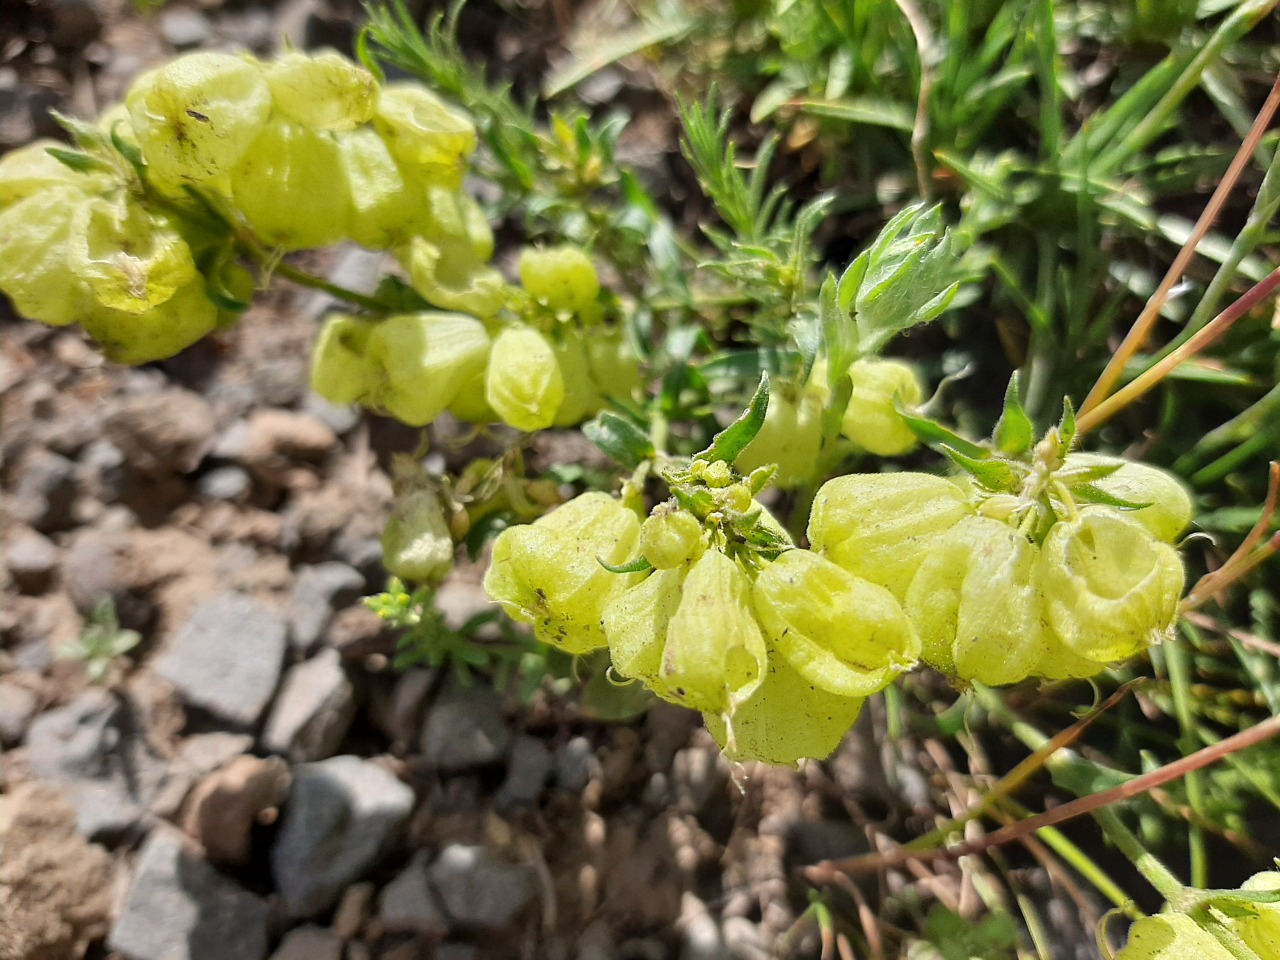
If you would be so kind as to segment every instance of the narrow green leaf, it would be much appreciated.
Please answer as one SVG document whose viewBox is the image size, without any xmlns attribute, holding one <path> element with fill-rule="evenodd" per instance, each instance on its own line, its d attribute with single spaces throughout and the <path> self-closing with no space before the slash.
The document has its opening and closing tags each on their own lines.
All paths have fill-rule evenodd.
<svg viewBox="0 0 1280 960">
<path fill-rule="evenodd" d="M 1025 453 L 1030 450 L 1034 442 L 1034 427 L 1020 401 L 1016 371 L 1011 377 L 1006 391 L 1002 413 L 995 427 L 993 437 L 996 447 L 1002 452 L 1015 456 Z"/>
<path fill-rule="evenodd" d="M 943 443 L 939 450 L 974 478 L 982 487 L 994 492 L 1015 492 L 1021 484 L 1022 474 L 1018 464 L 1011 461 L 995 457 L 979 458 L 969 456 Z"/>
<path fill-rule="evenodd" d="M 921 442 L 935 449 L 940 449 L 945 446 L 970 458 L 978 460 L 990 458 L 991 454 L 986 448 L 967 440 L 933 420 L 913 414 L 899 404 L 895 404 L 895 409 L 903 417 L 904 421 Z"/>
<path fill-rule="evenodd" d="M 914 126 L 914 110 L 904 104 L 884 98 L 866 97 L 853 97 L 834 100 L 813 98 L 796 100 L 794 104 L 800 111 L 811 115 L 854 123 L 910 132 Z"/>
<path fill-rule="evenodd" d="M 757 382 L 763 372 L 778 375 L 793 370 L 800 358 L 796 352 L 779 347 L 763 347 L 754 349 L 722 352 L 697 364 L 698 369 L 707 379 L 720 377 L 745 379 Z"/>
<path fill-rule="evenodd" d="M 109 172 L 111 168 L 107 163 L 89 154 L 78 151 L 54 147 L 49 147 L 45 149 L 48 154 L 74 171 L 79 173 L 98 172 Z"/>
<path fill-rule="evenodd" d="M 543 87 L 543 96 L 549 99 L 569 89 L 599 70 L 625 57 L 643 50 L 649 47 L 679 39 L 695 25 L 691 18 L 678 16 L 664 22 L 641 25 L 614 35 L 612 39 L 594 45 L 589 54 L 576 56 L 548 76 Z"/>
<path fill-rule="evenodd" d="M 819 295 L 819 314 L 822 342 L 820 353 L 827 361 L 828 387 L 834 390 L 837 380 L 845 374 L 858 355 L 858 330 L 848 310 L 841 305 L 840 289 L 853 269 L 852 265 L 838 283 L 830 274 L 823 283 Z"/>
<path fill-rule="evenodd" d="M 1137 510 L 1151 506 L 1151 502 L 1137 502 L 1115 496 L 1089 483 L 1082 483 L 1071 486 L 1071 492 L 1074 497 L 1092 504 L 1105 505 L 1125 510 Z"/>
<path fill-rule="evenodd" d="M 1065 449 L 1070 450 L 1074 442 L 1077 431 L 1077 423 L 1075 409 L 1069 397 L 1064 397 L 1062 416 L 1058 426 L 1059 434 Z"/>
<path fill-rule="evenodd" d="M 1055 477 L 1070 486 L 1077 483 L 1090 483 L 1111 476 L 1126 464 L 1122 461 L 1113 463 L 1095 464 L 1082 467 L 1075 467 L 1055 472 Z"/>
<path fill-rule="evenodd" d="M 110 137 L 112 145 L 126 160 L 140 177 L 144 175 L 146 164 L 140 150 L 133 144 L 127 141 L 119 134 L 118 130 L 123 121 L 119 121 L 111 126 Z"/>
<path fill-rule="evenodd" d="M 741 416 L 714 437 L 709 447 L 697 454 L 695 458 L 710 462 L 723 461 L 732 463 L 746 446 L 753 441 L 763 425 L 767 411 L 770 391 L 768 373 L 763 373 L 758 387 L 747 408 Z"/>
<path fill-rule="evenodd" d="M 612 411 L 605 411 L 582 426 L 583 433 L 607 455 L 628 469 L 633 469 L 656 454 L 651 440 L 640 428 Z"/>
<path fill-rule="evenodd" d="M 622 574 L 642 572 L 652 569 L 652 566 L 648 560 L 641 556 L 627 563 L 615 566 L 610 564 L 598 556 L 597 561 L 602 567 L 610 572 L 617 574 Z"/>
</svg>

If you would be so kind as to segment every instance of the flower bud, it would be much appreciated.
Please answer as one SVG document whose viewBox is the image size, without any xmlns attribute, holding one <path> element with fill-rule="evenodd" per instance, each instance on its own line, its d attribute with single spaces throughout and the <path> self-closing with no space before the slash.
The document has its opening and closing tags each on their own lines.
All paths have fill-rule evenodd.
<svg viewBox="0 0 1280 960">
<path fill-rule="evenodd" d="M 96 199 L 78 207 L 73 225 L 68 264 L 87 287 L 96 301 L 106 307 L 132 314 L 144 313 L 169 300 L 177 290 L 196 281 L 197 271 L 191 250 L 172 222 L 162 214 L 154 214 L 135 203 L 122 198 L 115 201 Z"/>
<path fill-rule="evenodd" d="M 88 289 L 69 265 L 73 237 L 72 224 L 81 208 L 91 200 L 74 185 L 46 189 L 0 209 L 0 290 L 9 297 L 18 313 L 30 319 L 59 327 L 81 320 L 92 301 Z"/>
<path fill-rule="evenodd" d="M 393 416 L 412 426 L 424 426 L 442 412 L 467 382 L 483 370 L 490 343 L 485 327 L 475 318 L 459 313 L 424 313 L 394 316 L 377 323 L 367 342 L 367 355 L 384 371 L 385 381 L 377 399 Z"/>
<path fill-rule="evenodd" d="M 1071 453 L 1065 459 L 1063 470 L 1114 464 L 1120 464 L 1119 469 L 1110 475 L 1092 482 L 1093 486 L 1112 496 L 1131 502 L 1150 504 L 1140 509 L 1128 511 L 1124 514 L 1141 524 L 1159 539 L 1168 543 L 1174 542 L 1190 523 L 1193 515 L 1193 506 L 1190 492 L 1180 480 L 1166 471 L 1145 464 L 1125 460 L 1121 458 L 1089 453 Z"/>
<path fill-rule="evenodd" d="M 514 618 L 533 624 L 536 638 L 575 655 L 607 645 L 601 618 L 608 603 L 641 578 L 639 574 L 615 574 L 604 568 L 600 561 L 618 566 L 634 558 L 641 524 L 635 513 L 607 494 L 594 492 L 579 496 L 531 524 L 507 528 L 494 541 L 490 567 L 484 579 L 484 590 Z"/>
<path fill-rule="evenodd" d="M 601 287 L 590 257 L 581 248 L 568 244 L 545 248 L 526 248 L 520 253 L 519 272 L 521 284 L 531 296 L 556 311 L 577 312 L 597 298 Z"/>
<path fill-rule="evenodd" d="M 504 422 L 520 430 L 531 432 L 552 426 L 565 395 L 565 384 L 554 350 L 541 333 L 529 327 L 513 326 L 502 330 L 495 339 L 489 361 L 486 384 L 486 399 Z"/>
<path fill-rule="evenodd" d="M 702 545 L 703 528 L 700 522 L 690 512 L 665 504 L 660 506 L 642 523 L 639 549 L 641 554 L 654 568 L 662 570 L 677 567 L 690 558 Z"/>
<path fill-rule="evenodd" d="M 681 602 L 669 621 L 659 676 L 664 696 L 681 705 L 712 713 L 732 712 L 755 691 L 763 677 L 766 658 L 765 642 L 751 606 L 749 580 L 739 564 L 719 550 L 710 549 L 693 563 L 683 585 Z"/>
<path fill-rule="evenodd" d="M 230 185 L 234 203 L 262 241 L 286 251 L 327 246 L 346 237 L 351 219 L 351 201 L 345 179 L 334 174 L 342 169 L 342 158 L 335 135 L 275 116 L 262 129 L 242 162 L 231 172 Z"/>
<path fill-rule="evenodd" d="M 865 697 L 886 687 L 897 675 L 915 664 L 921 643 L 897 599 L 885 588 L 855 577 L 809 550 L 788 550 L 763 567 L 755 581 L 753 593 L 754 606 L 764 630 L 778 651 L 810 684 L 845 697 Z"/>
<path fill-rule="evenodd" d="M 311 388 L 320 396 L 334 404 L 350 404 L 364 401 L 375 393 L 381 376 L 381 369 L 367 354 L 369 338 L 378 325 L 373 321 L 346 314 L 332 313 L 327 316 L 313 348 L 310 377 Z"/>
<path fill-rule="evenodd" d="M 1114 960 L 1228 960 L 1233 956 L 1215 937 L 1197 924 L 1191 917 L 1176 913 L 1165 913 L 1137 920 L 1130 928 L 1128 943 L 1116 956 Z"/>
<path fill-rule="evenodd" d="M 163 303 L 141 314 L 135 314 L 103 308 L 93 310 L 81 317 L 82 326 L 98 342 L 107 358 L 115 362 L 134 365 L 172 357 L 214 330 L 218 321 L 218 308 L 206 295 L 203 279 L 197 278 Z"/>
<path fill-rule="evenodd" d="M 756 436 L 739 455 L 735 461 L 735 467 L 744 474 L 764 465 L 773 464 L 778 467 L 772 483 L 785 490 L 815 479 L 822 442 L 822 423 L 823 405 L 818 392 L 805 389 L 798 392 L 781 387 L 770 394 L 765 420 Z"/>
<path fill-rule="evenodd" d="M 702 714 L 707 728 L 729 758 L 741 761 L 756 760 L 779 765 L 792 765 L 805 758 L 824 759 L 834 752 L 847 732 L 853 725 L 864 702 L 862 698 L 842 696 L 816 686 L 798 672 L 781 656 L 771 655 L 763 681 L 749 698 L 739 705 L 730 718 L 710 711 Z"/>
<path fill-rule="evenodd" d="M 370 120 L 377 102 L 378 86 L 373 75 L 335 52 L 329 51 L 313 55 L 296 52 L 283 53 L 265 68 L 264 77 L 270 91 L 275 109 L 287 119 L 317 130 L 350 130 Z"/>
<path fill-rule="evenodd" d="M 913 450 L 918 444 L 917 439 L 895 407 L 895 403 L 910 407 L 921 403 L 923 388 L 913 367 L 901 361 L 875 358 L 864 358 L 854 362 L 848 371 L 852 381 L 852 393 L 842 420 L 841 433 L 867 451 L 879 456 L 897 456 Z"/>
<path fill-rule="evenodd" d="M 1084 658 L 1108 663 L 1127 659 L 1160 639 L 1173 625 L 1184 581 L 1183 563 L 1174 548 L 1158 540 L 1144 526 L 1109 507 L 1086 507 L 1076 518 L 1054 524 L 1042 545 L 1037 575 L 1044 620 L 1068 649 Z"/>
<path fill-rule="evenodd" d="M 396 159 L 417 177 L 421 176 L 454 189 L 461 185 L 468 159 L 477 144 L 475 127 L 466 115 L 450 106 L 417 83 L 392 83 L 381 89 L 372 123 Z"/>
<path fill-rule="evenodd" d="M 454 542 L 437 493 L 433 489 L 419 488 L 398 499 L 395 508 L 384 529 L 381 539 L 384 567 L 388 573 L 405 581 L 427 584 L 439 584 L 448 574 L 454 565 Z"/>
<path fill-rule="evenodd" d="M 856 474 L 835 478 L 822 486 L 813 501 L 808 530 L 811 548 L 854 575 L 885 587 L 902 600 L 916 571 L 935 538 L 973 512 L 963 489 L 943 478 L 917 473 L 887 474 Z"/>
<path fill-rule="evenodd" d="M 125 99 L 131 123 L 148 166 L 149 176 L 162 186 L 175 190 L 185 183 L 198 184 L 228 175 L 249 151 L 272 111 L 272 98 L 258 62 L 248 58 L 208 51 L 183 55 L 159 69 L 138 77 Z"/>
</svg>

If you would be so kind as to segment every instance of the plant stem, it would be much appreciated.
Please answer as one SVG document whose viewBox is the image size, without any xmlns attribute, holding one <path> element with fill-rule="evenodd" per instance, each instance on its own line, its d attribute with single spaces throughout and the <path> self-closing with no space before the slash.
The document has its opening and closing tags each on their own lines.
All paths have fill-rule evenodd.
<svg viewBox="0 0 1280 960">
<path fill-rule="evenodd" d="M 1182 896 L 1186 888 L 1164 864 L 1144 847 L 1142 841 L 1125 826 L 1114 810 L 1103 807 L 1092 812 L 1108 837 L 1166 901 L 1175 902 Z"/>
<path fill-rule="evenodd" d="M 275 267 L 273 272 L 301 286 L 320 290 L 333 296 L 382 315 L 387 313 L 386 305 L 371 297 L 346 288 L 304 271 L 281 260 Z"/>
</svg>

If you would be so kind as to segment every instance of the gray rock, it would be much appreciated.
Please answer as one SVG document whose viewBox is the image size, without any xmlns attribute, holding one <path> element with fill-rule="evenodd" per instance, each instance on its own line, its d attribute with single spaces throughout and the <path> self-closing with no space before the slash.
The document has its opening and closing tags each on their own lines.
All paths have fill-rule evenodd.
<svg viewBox="0 0 1280 960">
<path fill-rule="evenodd" d="M 178 761 L 198 776 L 203 776 L 225 765 L 235 758 L 251 749 L 253 745 L 253 736 L 216 731 L 208 733 L 193 735 L 185 739 L 178 753 Z"/>
<path fill-rule="evenodd" d="M 341 960 L 343 945 L 342 940 L 333 929 L 312 925 L 305 925 L 289 931 L 272 954 L 270 960 Z"/>
<path fill-rule="evenodd" d="M 760 926 L 745 917 L 735 916 L 723 918 L 721 930 L 722 937 L 730 957 L 734 960 L 771 960 L 774 954 L 770 946 L 770 938 L 762 931 Z"/>
<path fill-rule="evenodd" d="M 107 420 L 107 436 L 123 453 L 131 469 L 143 474 L 165 476 L 192 471 L 212 445 L 216 419 L 211 406 L 201 395 L 179 387 L 166 388 L 125 397 Z"/>
<path fill-rule="evenodd" d="M 429 880 L 439 895 L 447 915 L 458 926 L 477 931 L 490 931 L 504 929 L 533 902 L 537 895 L 536 877 L 531 867 L 506 861 L 481 846 L 453 844 L 446 847 L 428 870 Z"/>
<path fill-rule="evenodd" d="M 180 7 L 176 7 L 167 10 L 160 16 L 159 25 L 161 33 L 165 40 L 178 49 L 198 46 L 209 38 L 212 29 L 208 18 L 199 11 Z"/>
<path fill-rule="evenodd" d="M 490 687 L 477 682 L 466 688 L 451 677 L 429 709 L 421 741 L 424 758 L 431 765 L 443 771 L 456 771 L 498 762 L 503 759 L 512 736 L 503 712 L 502 698 Z"/>
<path fill-rule="evenodd" d="M 135 960 L 262 960 L 267 954 L 268 906 L 264 901 L 236 885 L 187 849 L 180 835 L 166 827 L 153 831 L 143 848 L 122 910 L 108 938 L 108 948 Z"/>
<path fill-rule="evenodd" d="M 100 33 L 102 25 L 102 5 L 96 0 L 51 0 L 46 8 L 52 17 L 53 27 L 50 40 L 56 46 L 72 49 L 82 48 Z"/>
<path fill-rule="evenodd" d="M 79 831 L 91 840 L 113 840 L 134 832 L 148 817 L 147 808 L 163 791 L 167 778 L 166 766 L 141 736 L 129 732 L 138 727 L 124 703 L 103 689 L 90 688 L 65 707 L 42 713 L 32 721 L 26 737 L 28 761 L 35 776 L 64 785 L 66 796 L 76 810 Z"/>
<path fill-rule="evenodd" d="M 382 686 L 375 687 L 370 702 L 370 715 L 374 723 L 392 739 L 394 752 L 403 753 L 409 744 L 416 742 L 427 698 L 436 682 L 436 671 L 426 668 L 411 668 L 398 675 L 389 690 Z"/>
<path fill-rule="evenodd" d="M 680 960 L 730 960 L 718 926 L 704 904 L 692 893 L 685 891 L 681 899 L 681 913 L 676 925 L 681 938 Z"/>
<path fill-rule="evenodd" d="M 115 444 L 104 438 L 98 438 L 85 446 L 78 459 L 78 468 L 81 483 L 87 494 L 104 503 L 114 503 L 120 500 L 125 491 L 126 472 L 124 454 Z"/>
<path fill-rule="evenodd" d="M 200 494 L 213 500 L 235 501 L 247 496 L 252 486 L 252 481 L 247 471 L 237 465 L 226 465 L 213 469 L 201 476 L 197 484 L 197 489 Z"/>
<path fill-rule="evenodd" d="M 354 716 L 355 707 L 353 688 L 342 667 L 337 650 L 327 649 L 311 660 L 298 664 L 289 670 L 265 726 L 262 741 L 266 750 L 287 756 L 291 762 L 299 763 L 325 759 L 335 753 Z"/>
<path fill-rule="evenodd" d="M 11 517 L 44 532 L 67 528 L 73 521 L 71 509 L 77 490 L 75 465 L 72 461 L 48 450 L 36 447 L 25 459 L 15 485 L 6 500 L 6 509 Z"/>
<path fill-rule="evenodd" d="M 541 739 L 525 734 L 516 735 L 512 746 L 507 776 L 496 795 L 496 801 L 499 807 L 506 807 L 535 804 L 551 772 L 553 761 L 552 755 Z"/>
<path fill-rule="evenodd" d="M 39 698 L 35 692 L 26 687 L 6 679 L 0 681 L 0 743 L 7 747 L 12 746 L 21 741 L 31 720 L 39 706 Z"/>
<path fill-rule="evenodd" d="M 360 409 L 353 405 L 339 405 L 331 403 L 313 392 L 308 392 L 304 398 L 301 409 L 306 413 L 326 424 L 337 436 L 345 435 L 359 423 L 362 415 Z"/>
<path fill-rule="evenodd" d="M 4 560 L 9 572 L 18 588 L 24 593 L 37 594 L 45 592 L 52 582 L 60 560 L 60 551 L 48 538 L 32 530 L 23 530 L 10 537 L 5 545 Z"/>
<path fill-rule="evenodd" d="M 580 793 L 592 779 L 601 776 L 602 769 L 591 742 L 585 737 L 579 736 L 571 739 L 558 752 L 555 759 L 555 781 L 560 788 L 575 794 Z"/>
<path fill-rule="evenodd" d="M 385 932 L 392 933 L 412 933 L 442 938 L 449 930 L 449 921 L 442 911 L 431 888 L 428 876 L 430 852 L 419 851 L 404 870 L 383 889 L 379 897 L 379 918 Z"/>
<path fill-rule="evenodd" d="M 239 460 L 243 454 L 250 435 L 249 420 L 242 418 L 234 421 L 218 434 L 209 452 L 212 458 L 228 460 Z"/>
<path fill-rule="evenodd" d="M 345 887 L 375 864 L 392 836 L 409 815 L 415 798 L 412 790 L 377 763 L 352 756 L 343 756 L 297 766 L 294 771 L 294 783 L 272 854 L 272 870 L 286 910 L 293 917 L 308 917 L 332 906 Z"/>
<path fill-rule="evenodd" d="M 279 682 L 286 645 L 286 620 L 280 613 L 245 595 L 227 592 L 202 603 L 171 639 L 167 652 L 153 663 L 156 674 L 173 684 L 182 700 L 238 727 L 251 729 L 258 723 Z"/>
<path fill-rule="evenodd" d="M 305 654 L 316 648 L 336 609 L 346 606 L 361 596 L 365 589 L 365 579 L 358 571 L 344 563 L 333 561 L 299 568 L 297 572 L 290 608 L 290 637 L 294 648 Z"/>
</svg>

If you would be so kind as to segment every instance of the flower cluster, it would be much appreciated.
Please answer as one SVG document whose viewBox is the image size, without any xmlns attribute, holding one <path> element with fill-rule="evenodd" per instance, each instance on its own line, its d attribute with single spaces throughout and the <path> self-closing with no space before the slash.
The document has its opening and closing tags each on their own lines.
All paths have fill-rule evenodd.
<svg viewBox="0 0 1280 960">
<path fill-rule="evenodd" d="M 641 386 L 638 360 L 618 325 L 601 322 L 598 311 L 599 283 L 589 257 L 579 248 L 562 247 L 545 250 L 528 249 L 520 262 L 525 299 L 522 319 L 513 321 L 458 312 L 421 312 L 374 320 L 346 314 L 328 316 L 313 351 L 311 382 L 317 392 L 334 403 L 357 403 L 386 412 L 409 425 L 424 426 L 446 410 L 463 420 L 482 423 L 501 421 L 525 431 L 577 424 L 595 414 L 609 397 L 626 397 Z"/>
<path fill-rule="evenodd" d="M 1127 945 L 1116 955 L 1115 960 L 1226 960 L 1239 957 L 1239 952 L 1230 949 L 1216 936 L 1190 916 L 1182 913 L 1168 912 L 1140 919 L 1131 926 Z M 1210 911 L 1211 922 L 1219 926 L 1224 934 L 1239 941 L 1260 960 L 1275 960 L 1280 957 L 1280 903 L 1252 901 L 1227 892 L 1216 898 L 1217 904 Z M 1261 893 L 1280 892 L 1280 871 L 1257 873 L 1243 884 L 1241 893 Z M 1229 902 L 1230 912 L 1221 908 Z"/>
<path fill-rule="evenodd" d="M 710 730 L 731 757 L 781 763 L 829 755 L 854 721 L 864 700 L 916 663 L 920 641 L 893 594 L 806 550 L 798 549 L 755 498 L 769 470 L 742 479 L 722 460 L 695 459 L 687 470 L 666 474 L 674 495 L 644 519 L 630 505 L 600 492 L 582 495 L 528 526 L 508 528 L 496 540 L 484 588 L 515 618 L 532 623 L 536 637 L 575 654 L 608 646 L 616 674 L 641 681 L 661 698 L 702 712 Z"/>
<path fill-rule="evenodd" d="M 1172 542 L 1191 520 L 1191 500 L 1177 480 L 1156 468 L 1092 454 L 1060 454 L 1050 441 L 1037 446 L 1037 460 L 1016 470 L 1011 460 L 1004 484 L 994 490 L 969 478 L 949 479 L 914 473 L 845 476 L 828 482 L 815 497 L 808 532 L 812 549 L 851 573 L 883 586 L 899 599 L 921 637 L 924 661 L 950 676 L 998 686 L 1031 677 L 1088 677 L 1143 650 L 1171 628 L 1184 582 L 1183 564 Z"/>
</svg>

